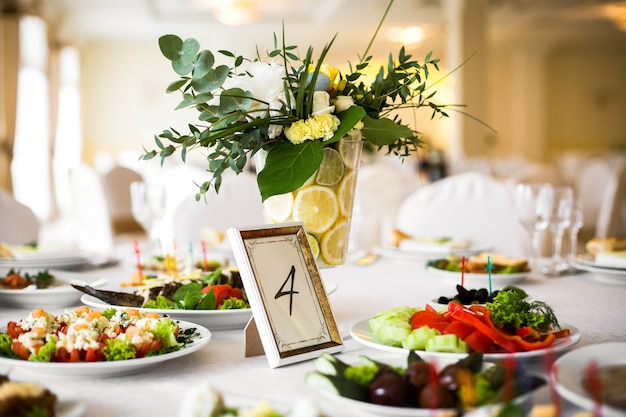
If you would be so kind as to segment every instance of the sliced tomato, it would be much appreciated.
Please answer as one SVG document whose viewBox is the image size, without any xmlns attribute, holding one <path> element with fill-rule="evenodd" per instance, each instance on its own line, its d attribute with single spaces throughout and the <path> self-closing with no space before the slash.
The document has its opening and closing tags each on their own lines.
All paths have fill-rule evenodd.
<svg viewBox="0 0 626 417">
<path fill-rule="evenodd" d="M 230 298 L 235 298 L 243 300 L 243 294 L 242 289 L 238 288 L 232 288 L 230 296 Z"/>
<path fill-rule="evenodd" d="M 17 326 L 17 323 L 13 321 L 9 321 L 7 325 L 7 333 L 12 339 L 16 339 L 20 334 L 24 333 L 24 331 L 21 327 Z"/>
<path fill-rule="evenodd" d="M 100 359 L 98 353 L 97 355 L 97 351 L 90 347 L 88 347 L 85 356 L 85 362 L 96 362 Z"/>
<path fill-rule="evenodd" d="M 215 297 L 215 303 L 216 309 L 222 305 L 225 299 L 231 298 L 231 293 L 233 289 L 230 285 L 226 284 L 219 284 L 205 287 L 202 290 L 203 293 L 207 293 L 212 290 L 213 290 Z"/>
<path fill-rule="evenodd" d="M 56 360 L 59 362 L 69 362 L 70 357 L 69 353 L 65 347 L 61 347 L 57 349 L 56 354 Z"/>
<path fill-rule="evenodd" d="M 30 355 L 30 351 L 20 342 L 16 340 L 12 342 L 12 351 L 19 357 L 24 360 L 27 360 Z"/>
<path fill-rule="evenodd" d="M 76 349 L 73 349 L 70 353 L 68 362 L 79 362 L 81 361 L 80 354 L 80 350 Z"/>
<path fill-rule="evenodd" d="M 463 340 L 476 330 L 472 325 L 467 323 L 459 321 L 451 321 L 441 332 L 444 334 L 454 334 L 458 336 Z"/>
<path fill-rule="evenodd" d="M 412 330 L 425 326 L 436 328 L 434 324 L 435 323 L 450 323 L 449 319 L 436 312 L 424 310 L 421 310 L 414 313 L 410 320 Z M 441 325 L 436 325 L 437 326 Z"/>
<path fill-rule="evenodd" d="M 137 352 L 137 358 L 145 357 L 150 351 L 160 350 L 162 347 L 161 343 L 156 340 L 154 340 L 150 342 L 144 342 L 141 346 Z"/>
<path fill-rule="evenodd" d="M 494 345 L 491 339 L 479 331 L 474 331 L 469 335 L 462 340 L 468 345 L 472 352 L 477 352 L 488 353 L 493 350 Z"/>
</svg>

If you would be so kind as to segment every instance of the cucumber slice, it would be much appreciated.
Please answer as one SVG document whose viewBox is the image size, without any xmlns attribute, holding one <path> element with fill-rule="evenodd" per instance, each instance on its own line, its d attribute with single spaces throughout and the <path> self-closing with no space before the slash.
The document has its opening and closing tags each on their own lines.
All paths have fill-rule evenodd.
<svg viewBox="0 0 626 417">
<path fill-rule="evenodd" d="M 438 330 L 431 328 L 427 326 L 423 326 L 419 328 L 412 331 L 402 342 L 402 347 L 406 349 L 415 350 L 424 350 L 426 346 L 427 341 L 433 337 L 441 334 Z"/>
<path fill-rule="evenodd" d="M 467 344 L 460 339 L 457 335 L 451 334 L 446 334 L 444 335 L 437 335 L 430 338 L 426 343 L 425 350 L 435 352 L 463 353 L 468 353 L 469 351 Z"/>
<path fill-rule="evenodd" d="M 356 382 L 342 376 L 328 375 L 314 371 L 307 374 L 305 378 L 307 383 L 313 386 L 330 391 L 340 396 L 362 401 L 367 401 L 367 387 L 359 384 Z"/>
</svg>

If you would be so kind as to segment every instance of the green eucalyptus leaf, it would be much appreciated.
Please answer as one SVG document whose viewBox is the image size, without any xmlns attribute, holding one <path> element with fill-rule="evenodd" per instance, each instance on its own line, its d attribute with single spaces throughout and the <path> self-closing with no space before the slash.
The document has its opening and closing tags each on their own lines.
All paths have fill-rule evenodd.
<svg viewBox="0 0 626 417">
<path fill-rule="evenodd" d="M 159 37 L 159 46 L 162 53 L 165 57 L 171 61 L 179 60 L 182 54 L 183 42 L 181 38 L 175 35 L 170 34 Z"/>
<path fill-rule="evenodd" d="M 323 145 L 321 141 L 317 140 L 307 141 L 299 145 L 295 145 L 290 142 L 282 142 L 276 147 L 272 149 L 268 152 L 264 168 L 257 174 L 257 181 L 259 189 L 261 193 L 262 201 L 265 201 L 268 197 L 293 191 L 303 185 L 314 173 L 319 167 L 323 158 Z"/>
<path fill-rule="evenodd" d="M 167 93 L 171 93 L 177 91 L 181 88 L 186 84 L 188 80 L 186 79 L 181 79 L 171 83 L 167 86 L 166 91 Z"/>
<path fill-rule="evenodd" d="M 192 70 L 193 68 L 193 64 L 189 63 L 185 63 L 180 60 L 175 60 L 177 61 L 172 61 L 172 66 L 175 72 L 180 75 L 185 75 L 189 74 Z"/>
<path fill-rule="evenodd" d="M 213 70 L 208 71 L 203 77 L 199 78 L 194 78 L 191 83 L 192 87 L 197 91 L 203 93 L 207 93 L 212 92 L 216 90 L 222 86 L 224 82 L 227 78 L 230 71 L 228 67 L 223 65 L 217 67 Z"/>
<path fill-rule="evenodd" d="M 190 38 L 185 40 L 182 46 L 181 55 L 179 61 L 184 65 L 194 64 L 193 63 L 197 56 L 200 48 L 199 42 L 196 39 Z"/>
<path fill-rule="evenodd" d="M 382 146 L 391 144 L 402 138 L 407 138 L 413 136 L 413 130 L 406 126 L 400 125 L 389 119 L 374 119 L 368 116 L 363 117 L 364 126 L 361 134 L 376 146 Z"/>
<path fill-rule="evenodd" d="M 203 50 L 198 56 L 197 62 L 193 72 L 193 79 L 202 79 L 208 72 L 212 70 L 215 62 L 214 56 L 209 50 Z"/>
<path fill-rule="evenodd" d="M 210 123 L 214 123 L 218 121 L 223 115 L 221 111 L 219 106 L 207 106 L 202 108 L 203 110 L 198 117 L 200 121 L 205 121 Z"/>
<path fill-rule="evenodd" d="M 238 110 L 245 110 L 249 109 L 252 103 L 251 94 L 248 92 L 246 92 L 239 88 L 234 88 L 223 91 L 220 96 L 220 109 L 223 114 L 226 114 Z"/>
</svg>

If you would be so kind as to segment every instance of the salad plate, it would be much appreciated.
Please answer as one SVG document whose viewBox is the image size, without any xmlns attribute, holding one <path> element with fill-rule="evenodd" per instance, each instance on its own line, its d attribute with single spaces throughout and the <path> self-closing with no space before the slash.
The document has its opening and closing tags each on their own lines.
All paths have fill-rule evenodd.
<svg viewBox="0 0 626 417">
<path fill-rule="evenodd" d="M 179 350 L 161 355 L 116 361 L 86 362 L 35 362 L 4 357 L 0 357 L 0 369 L 4 372 L 20 370 L 20 371 L 58 378 L 69 377 L 80 378 L 114 377 L 139 373 L 162 364 L 168 361 L 188 355 L 201 349 L 207 345 L 212 337 L 209 329 L 190 322 L 179 321 L 178 325 L 183 330 L 196 328 L 196 335 L 192 341 Z"/>
<path fill-rule="evenodd" d="M 210 310 L 185 310 L 165 309 L 143 308 L 136 308 L 140 311 L 151 312 L 155 312 L 163 315 L 167 315 L 174 319 L 187 321 L 205 326 L 211 330 L 224 330 L 243 329 L 249 321 L 252 316 L 252 309 Z M 80 297 L 80 301 L 87 306 L 100 309 L 115 308 L 127 308 L 122 306 L 112 305 L 90 295 L 85 294 Z M 337 290 L 337 284 L 331 281 L 323 281 L 328 295 Z"/>
<path fill-rule="evenodd" d="M 561 323 L 562 328 L 566 328 L 570 330 L 570 335 L 556 339 L 554 343 L 548 348 L 529 351 L 510 353 L 490 353 L 484 354 L 484 358 L 489 361 L 500 360 L 510 357 L 521 359 L 540 357 L 550 352 L 551 354 L 562 351 L 569 348 L 579 342 L 581 338 L 581 334 L 578 329 L 565 323 Z M 350 334 L 353 339 L 366 346 L 385 351 L 406 354 L 408 350 L 401 347 L 391 346 L 380 343 L 374 338 L 369 325 L 369 318 L 355 323 L 350 329 Z M 468 355 L 464 353 L 431 352 L 419 350 L 419 355 L 425 358 L 436 358 L 444 360 L 458 360 Z"/>
<path fill-rule="evenodd" d="M 495 287 L 502 287 L 515 284 L 525 280 L 529 273 L 530 272 L 523 272 L 519 273 L 491 273 L 491 285 Z M 465 287 L 489 287 L 489 274 L 485 273 L 467 273 L 466 271 L 463 278 Z M 447 282 L 453 284 L 460 284 L 462 279 L 462 272 L 449 271 L 432 267 L 427 267 L 426 269 L 429 273 L 441 277 Z"/>
<path fill-rule="evenodd" d="M 603 267 L 599 267 L 593 266 L 588 263 L 580 262 L 580 257 L 570 262 L 570 263 L 573 268 L 591 273 L 591 276 L 598 281 L 613 284 L 626 284 L 626 270 L 622 269 Z"/>
<path fill-rule="evenodd" d="M 85 279 L 85 275 L 69 271 L 47 270 L 54 278 L 53 284 L 49 288 L 37 289 L 32 285 L 23 289 L 4 289 L 0 288 L 0 304 L 9 307 L 29 309 L 36 308 L 53 308 L 66 307 L 80 304 L 80 294 L 70 285 L 73 283 L 87 284 L 94 287 L 100 287 L 106 283 L 106 279 Z M 42 271 L 42 269 L 20 269 L 19 273 L 28 273 L 32 275 Z M 0 268 L 0 276 L 5 277 L 8 273 L 9 269 Z"/>
<path fill-rule="evenodd" d="M 582 380 L 587 366 L 595 360 L 599 368 L 607 366 L 626 366 L 626 357 L 623 353 L 626 348 L 626 342 L 612 342 L 590 345 L 568 352 L 556 360 L 550 374 L 552 380 L 558 393 L 564 398 L 585 410 L 596 411 L 596 404 L 590 394 L 583 388 Z M 610 417 L 624 416 L 626 411 L 602 404 L 600 415 Z"/>
</svg>

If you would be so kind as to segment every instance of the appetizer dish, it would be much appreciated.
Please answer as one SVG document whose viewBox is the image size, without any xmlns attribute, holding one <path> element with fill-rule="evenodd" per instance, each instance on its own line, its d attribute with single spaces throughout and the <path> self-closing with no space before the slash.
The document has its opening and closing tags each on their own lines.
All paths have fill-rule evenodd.
<svg viewBox="0 0 626 417">
<path fill-rule="evenodd" d="M 196 329 L 181 330 L 176 322 L 167 317 L 152 313 L 145 314 L 133 309 L 122 310 L 110 309 L 104 311 L 92 310 L 85 306 L 69 309 L 57 316 L 40 309 L 33 310 L 27 317 L 16 322 L 12 321 L 7 324 L 7 333 L 0 333 L 0 356 L 36 362 L 92 362 L 125 360 L 165 354 L 176 351 L 192 341 Z"/>
<path fill-rule="evenodd" d="M 252 417 L 256 416 L 277 417 L 321 417 L 315 404 L 310 401 L 303 400 L 295 403 L 293 407 L 290 411 L 284 413 L 277 410 L 267 401 L 261 401 L 252 406 L 246 406 L 238 407 L 226 405 L 222 394 L 211 386 L 210 383 L 204 383 L 189 389 L 182 402 L 177 417 L 195 417 L 200 416 L 223 417 Z"/>
<path fill-rule="evenodd" d="M 154 278 L 146 277 L 145 285 L 132 292 L 123 292 L 100 290 L 87 286 L 73 285 L 76 289 L 114 306 L 175 310 L 215 310 L 248 309 L 249 305 L 238 270 L 232 269 L 226 270 L 218 269 L 208 273 L 198 270 L 190 274 L 164 278 Z"/>
<path fill-rule="evenodd" d="M 428 261 L 427 266 L 436 269 L 455 272 L 459 272 L 463 271 L 467 273 L 478 274 L 487 274 L 489 263 L 491 264 L 491 274 L 516 274 L 530 271 L 527 260 L 519 258 L 512 258 L 505 255 L 484 252 L 470 257 L 464 262 L 463 257 L 457 256 L 451 256 L 441 259 Z"/>
<path fill-rule="evenodd" d="M 440 312 L 428 304 L 424 309 L 417 307 L 398 307 L 381 312 L 369 320 L 369 325 L 374 338 L 382 344 L 401 347 L 405 349 L 439 352 L 462 353 L 478 352 L 487 354 L 492 353 L 517 352 L 530 351 L 550 347 L 556 339 L 570 335 L 569 329 L 561 329 L 554 312 L 546 303 L 539 301 L 528 302 L 528 294 L 516 287 L 509 287 L 500 291 L 491 302 L 487 302 L 484 306 L 478 305 L 464 306 L 458 303 L 449 302 L 447 310 Z"/>
<path fill-rule="evenodd" d="M 456 415 L 455 411 L 462 413 L 484 406 L 506 403 L 508 407 L 517 408 L 514 400 L 546 384 L 544 379 L 526 372 L 525 367 L 515 366 L 515 361 L 501 361 L 495 364 L 484 363 L 482 354 L 473 353 L 454 363 L 447 364 L 438 370 L 435 364 L 423 360 L 416 352 L 410 351 L 405 365 L 392 364 L 374 360 L 362 355 L 358 364 L 351 365 L 328 353 L 323 353 L 314 360 L 315 371 L 307 374 L 306 381 L 328 395 L 363 404 L 371 414 L 392 415 L 385 408 L 407 409 L 414 415 L 432 416 L 448 410 L 447 415 Z M 523 415 L 520 408 L 517 415 Z M 403 415 L 398 411 L 395 415 Z"/>
<path fill-rule="evenodd" d="M 42 289 L 51 287 L 55 285 L 55 277 L 47 270 L 40 271 L 35 273 L 24 272 L 11 268 L 0 282 L 0 289 L 16 289 L 18 290 L 27 288 L 31 286 L 37 289 Z"/>
</svg>

